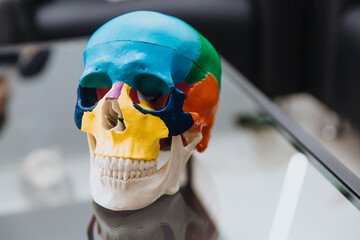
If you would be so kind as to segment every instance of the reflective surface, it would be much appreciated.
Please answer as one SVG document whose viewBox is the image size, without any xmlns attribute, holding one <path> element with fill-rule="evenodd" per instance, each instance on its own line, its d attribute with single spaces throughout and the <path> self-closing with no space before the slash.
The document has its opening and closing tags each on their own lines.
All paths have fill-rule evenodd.
<svg viewBox="0 0 360 240">
<path fill-rule="evenodd" d="M 148 207 L 134 211 L 122 211 L 118 212 L 109 210 L 102 207 L 93 202 L 94 217 L 89 225 L 88 232 L 89 239 L 181 239 L 217 239 L 217 233 L 215 227 L 190 188 L 183 188 L 181 191 L 171 196 L 164 196 L 159 199 Z"/>
<path fill-rule="evenodd" d="M 286 232 L 288 239 L 357 239 L 360 234 L 360 213 L 356 207 L 359 200 L 356 190 L 360 187 L 359 180 L 315 143 L 310 140 L 285 120 L 280 112 L 274 111 L 272 104 L 250 89 L 245 80 L 224 61 L 220 105 L 211 141 L 207 150 L 203 154 L 195 153 L 192 158 L 191 172 L 188 181 L 191 187 L 179 194 L 162 198 L 147 208 L 134 212 L 110 212 L 92 203 L 88 185 L 89 157 L 86 135 L 78 132 L 72 120 L 78 80 L 83 68 L 81 59 L 86 40 L 51 44 L 51 55 L 44 71 L 35 77 L 25 79 L 7 73 L 8 99 L 5 110 L 6 120 L 0 133 L 0 239 L 26 239 L 29 235 L 34 239 L 86 239 L 89 232 L 96 239 L 106 236 L 114 237 L 120 235 L 122 239 L 168 239 L 268 239 L 271 233 L 276 235 L 279 228 Z M 292 174 L 292 163 L 299 160 L 290 160 L 299 150 L 307 157 L 302 174 Z M 290 199 L 293 204 L 283 204 L 282 199 Z M 98 235 L 98 225 L 103 235 Z M 93 214 L 97 220 L 91 221 Z M 282 215 L 283 209 L 288 214 Z"/>
</svg>

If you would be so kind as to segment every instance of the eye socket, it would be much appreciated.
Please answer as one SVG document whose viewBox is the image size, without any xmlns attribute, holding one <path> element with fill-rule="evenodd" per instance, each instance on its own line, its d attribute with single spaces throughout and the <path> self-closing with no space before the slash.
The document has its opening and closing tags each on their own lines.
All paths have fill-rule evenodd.
<svg viewBox="0 0 360 240">
<path fill-rule="evenodd" d="M 78 101 L 81 107 L 88 108 L 94 106 L 97 100 L 97 97 L 96 88 L 91 88 L 83 87 L 79 86 L 79 92 Z"/>
<path fill-rule="evenodd" d="M 80 80 L 80 84 L 82 87 L 93 88 L 111 88 L 112 84 L 112 82 L 110 78 L 106 73 L 102 72 L 93 72 L 83 76 Z"/>
<path fill-rule="evenodd" d="M 103 98 L 110 89 L 112 85 L 111 79 L 109 78 L 107 74 L 99 72 L 97 73 L 91 73 L 85 76 L 80 79 L 79 92 L 79 97 L 78 101 L 80 105 L 80 107 L 86 108 L 90 108 L 96 105 L 96 104 L 99 100 Z"/>
<path fill-rule="evenodd" d="M 165 108 L 167 104 L 169 98 L 169 94 L 165 94 L 153 99 L 150 101 L 155 110 L 160 110 Z"/>
<path fill-rule="evenodd" d="M 155 98 L 162 95 L 166 94 L 169 92 L 169 88 L 167 84 L 160 78 L 156 76 L 149 74 L 138 74 L 134 79 L 134 88 L 135 88 L 141 92 L 144 96 L 149 97 Z"/>
<path fill-rule="evenodd" d="M 140 98 L 141 103 L 141 95 L 143 95 L 146 101 L 152 105 L 155 110 L 159 110 L 163 109 L 166 105 L 167 100 L 169 95 L 169 87 L 164 80 L 156 76 L 149 74 L 144 73 L 137 75 L 134 79 L 134 88 L 138 90 L 137 97 L 135 93 L 131 94 L 132 99 L 134 103 L 138 104 L 139 103 L 138 99 Z"/>
<path fill-rule="evenodd" d="M 139 91 L 133 88 L 131 88 L 130 93 L 130 97 L 131 99 L 134 104 L 138 104 L 142 102 L 146 102 L 150 104 L 155 110 L 159 110 L 164 109 L 167 103 L 169 94 L 162 95 L 154 98 L 155 97 L 146 97 Z"/>
</svg>

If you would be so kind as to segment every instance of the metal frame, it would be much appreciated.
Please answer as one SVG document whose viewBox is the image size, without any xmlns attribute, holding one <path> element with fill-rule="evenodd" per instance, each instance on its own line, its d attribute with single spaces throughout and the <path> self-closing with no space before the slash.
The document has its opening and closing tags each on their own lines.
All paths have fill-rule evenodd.
<svg viewBox="0 0 360 240">
<path fill-rule="evenodd" d="M 360 179 L 333 156 L 291 120 L 261 92 L 253 85 L 248 81 L 233 67 L 226 60 L 222 58 L 223 68 L 231 77 L 232 80 L 258 104 L 265 113 L 272 117 L 275 126 L 298 150 L 306 155 L 311 163 L 347 198 L 360 210 Z"/>
</svg>

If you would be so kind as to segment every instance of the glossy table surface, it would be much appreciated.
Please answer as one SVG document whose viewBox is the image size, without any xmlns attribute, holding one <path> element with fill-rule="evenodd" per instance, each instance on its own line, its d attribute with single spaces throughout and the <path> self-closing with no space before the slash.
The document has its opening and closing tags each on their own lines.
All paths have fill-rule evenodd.
<svg viewBox="0 0 360 240">
<path fill-rule="evenodd" d="M 193 153 L 187 173 L 187 182 L 179 193 L 173 196 L 165 196 L 145 209 L 132 212 L 112 212 L 92 203 L 88 185 L 89 160 L 86 135 L 76 129 L 72 118 L 76 99 L 77 80 L 82 70 L 82 54 L 85 44 L 85 39 L 51 44 L 51 56 L 46 69 L 39 75 L 30 79 L 23 79 L 15 76 L 9 77 L 11 85 L 9 102 L 7 108 L 7 121 L 0 133 L 0 192 L 0 239 L 84 239 L 91 235 L 96 239 L 180 239 L 345 239 L 358 239 L 360 219 L 359 206 L 360 180 L 338 161 L 288 119 L 283 113 L 224 60 L 220 103 L 215 125 L 208 149 L 203 153 Z M 55 183 L 41 186 L 32 183 L 24 168 L 24 162 L 40 152 L 55 159 L 56 168 L 49 163 L 46 169 L 35 173 Z M 102 230 L 102 235 L 98 235 L 98 228 Z M 50 176 L 60 176 L 55 180 Z"/>
</svg>

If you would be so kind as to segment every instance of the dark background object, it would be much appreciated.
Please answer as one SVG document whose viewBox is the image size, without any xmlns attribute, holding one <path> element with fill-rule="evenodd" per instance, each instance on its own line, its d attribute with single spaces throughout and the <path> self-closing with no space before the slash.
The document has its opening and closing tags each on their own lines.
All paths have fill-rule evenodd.
<svg viewBox="0 0 360 240">
<path fill-rule="evenodd" d="M 340 113 L 352 119 L 356 123 L 358 128 L 360 128 L 360 109 L 359 105 L 360 101 L 360 1 L 354 1 L 354 2 L 345 6 L 339 15 L 338 24 L 335 29 L 337 32 L 337 36 L 338 40 L 335 47 L 336 51 L 334 57 L 337 61 L 334 75 L 335 79 L 333 88 L 334 96 L 329 96 L 328 101 L 331 107 L 335 109 Z"/>
<path fill-rule="evenodd" d="M 22 52 L 18 61 L 18 65 L 17 67 L 19 72 L 25 77 L 30 77 L 35 75 L 41 72 L 46 65 L 47 61 L 48 60 L 50 51 L 49 50 L 45 48 L 43 49 L 39 49 L 35 47 L 30 46 L 29 48 L 34 48 L 27 51 L 26 52 L 26 47 Z"/>
<path fill-rule="evenodd" d="M 291 1 L 281 0 L 200 0 L 196 1 L 186 0 L 181 1 L 171 0 L 136 0 L 109 2 L 102 0 L 21 0 L 17 1 L 5 0 L 0 3 L 0 44 L 4 45 L 34 41 L 42 41 L 77 37 L 90 35 L 105 22 L 121 14 L 137 10 L 152 10 L 175 16 L 187 22 L 208 38 L 223 56 L 228 60 L 269 97 L 303 91 L 311 93 L 360 128 L 360 108 L 355 106 L 360 100 L 359 90 L 360 86 L 360 38 L 360 0 L 354 0 L 295 0 Z"/>
</svg>

